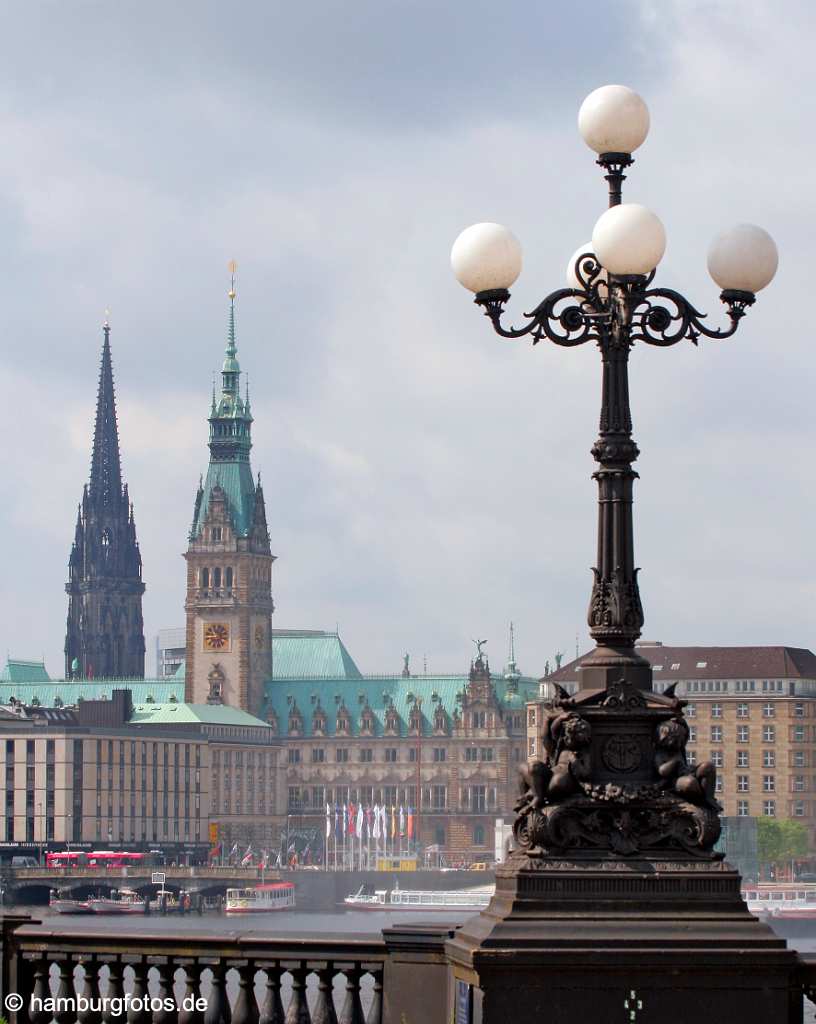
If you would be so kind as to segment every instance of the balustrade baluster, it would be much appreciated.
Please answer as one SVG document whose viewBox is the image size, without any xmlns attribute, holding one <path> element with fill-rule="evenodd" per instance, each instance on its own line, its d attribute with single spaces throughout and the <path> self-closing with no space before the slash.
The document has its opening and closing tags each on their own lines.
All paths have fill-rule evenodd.
<svg viewBox="0 0 816 1024">
<path fill-rule="evenodd" d="M 150 966 L 145 958 L 140 958 L 132 963 L 134 976 L 130 1002 L 127 1013 L 127 1024 L 152 1024 L 152 1016 L 149 1006 L 150 997 L 148 983 L 148 978 Z"/>
<path fill-rule="evenodd" d="M 165 958 L 155 958 L 154 962 L 158 972 L 159 979 L 158 998 L 161 1002 L 161 1006 L 154 1010 L 152 1016 L 153 1024 L 177 1024 L 178 1018 L 178 1012 L 176 1006 L 174 986 L 175 964 L 171 957 Z"/>
<path fill-rule="evenodd" d="M 231 1012 L 226 991 L 226 966 L 221 962 L 216 962 L 211 965 L 212 976 L 207 1008 L 204 1014 L 204 1024 L 231 1024 Z"/>
<path fill-rule="evenodd" d="M 204 1024 L 204 1011 L 198 1008 L 198 1004 L 201 998 L 200 985 L 201 965 L 193 961 L 183 960 L 181 964 L 185 972 L 185 989 L 178 1018 L 178 1024 Z"/>
<path fill-rule="evenodd" d="M 76 1011 L 74 977 L 73 978 L 74 964 L 70 956 L 65 956 L 58 961 L 59 973 L 59 981 L 56 996 L 56 1011 L 52 1017 L 57 1024 L 75 1024 L 77 1018 Z"/>
<path fill-rule="evenodd" d="M 43 956 L 36 959 L 33 963 L 33 982 L 28 1015 L 30 1024 L 50 1024 L 53 1017 L 52 1012 L 44 1008 L 46 1000 L 51 997 L 50 984 L 50 962 Z"/>
<path fill-rule="evenodd" d="M 87 1001 L 84 1006 L 80 1005 L 77 1014 L 77 1021 L 81 1024 L 101 1024 L 102 1018 L 100 1003 L 99 974 L 100 965 L 95 956 L 81 961 L 84 976 L 84 980 L 80 996 Z"/>
<path fill-rule="evenodd" d="M 337 1024 L 337 1017 L 333 997 L 333 980 L 335 973 L 334 965 L 329 964 L 316 970 L 318 985 L 317 997 L 312 1015 L 312 1024 Z"/>
<path fill-rule="evenodd" d="M 254 978 L 257 971 L 253 960 L 236 965 L 239 981 L 239 987 L 232 1015 L 232 1024 L 258 1024 L 259 1018 L 259 1013 L 254 991 Z"/>
<path fill-rule="evenodd" d="M 346 977 L 346 996 L 339 1020 L 339 1024 L 365 1024 L 365 1020 L 360 999 L 360 979 L 363 972 L 359 964 L 355 964 L 343 972 Z"/>
<path fill-rule="evenodd" d="M 383 967 L 378 967 L 369 971 L 373 979 L 373 986 L 372 1001 L 366 1019 L 366 1024 L 381 1024 L 383 999 Z"/>
<path fill-rule="evenodd" d="M 259 1024 L 284 1024 L 285 1018 L 280 992 L 281 988 L 281 977 L 284 971 L 279 963 L 267 965 L 264 969 L 266 976 L 266 989 L 264 1001 L 259 1016 Z"/>
<path fill-rule="evenodd" d="M 307 966 L 302 963 L 290 970 L 292 981 L 292 992 L 290 1002 L 286 1012 L 285 1024 L 311 1024 L 311 1022 L 306 993 L 306 979 L 310 972 Z"/>
<path fill-rule="evenodd" d="M 118 957 L 107 963 L 108 973 L 106 992 L 106 1002 L 101 1017 L 103 1024 L 122 1024 L 122 1012 L 114 1013 L 116 1009 L 125 1003 L 112 1003 L 113 1000 L 124 1000 L 123 970 L 124 966 Z M 128 1014 L 128 1023 L 131 1016 Z"/>
</svg>

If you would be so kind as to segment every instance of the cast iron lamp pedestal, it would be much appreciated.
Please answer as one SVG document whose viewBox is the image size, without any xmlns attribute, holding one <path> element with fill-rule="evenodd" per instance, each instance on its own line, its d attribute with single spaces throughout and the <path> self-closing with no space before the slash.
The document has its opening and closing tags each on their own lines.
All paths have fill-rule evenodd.
<svg viewBox="0 0 816 1024">
<path fill-rule="evenodd" d="M 602 356 L 602 395 L 599 436 L 592 449 L 598 492 L 597 558 L 587 620 L 597 647 L 580 667 L 580 689 L 573 697 L 564 691 L 538 709 L 542 752 L 524 769 L 514 828 L 516 848 L 497 872 L 496 894 L 488 909 L 467 923 L 447 945 L 459 1015 L 474 1013 L 486 1024 L 523 1016 L 556 1024 L 586 1020 L 596 1022 L 801 1022 L 802 972 L 795 953 L 748 912 L 740 894 L 740 877 L 713 849 L 720 832 L 714 765 L 689 766 L 684 753 L 688 732 L 679 698 L 653 692 L 651 666 L 634 648 L 644 622 L 633 549 L 632 495 L 638 449 L 633 440 L 628 381 L 629 349 L 638 341 L 663 348 L 684 340 L 730 338 L 758 292 L 774 275 L 777 260 L 775 244 L 763 230 L 745 224 L 717 238 L 709 253 L 709 270 L 721 289 L 730 324 L 711 329 L 691 303 L 676 291 L 651 286 L 666 240 L 661 222 L 644 207 L 620 203 L 624 171 L 648 132 L 648 112 L 640 97 L 621 86 L 608 86 L 590 95 L 580 110 L 579 125 L 586 142 L 596 150 L 609 187 L 609 208 L 596 225 L 591 243 L 579 249 L 568 267 L 568 286 L 546 296 L 517 329 L 501 323 L 510 288 L 521 270 L 520 246 L 508 230 L 493 224 L 476 225 L 461 234 L 451 253 L 454 270 L 503 338 L 546 339 L 566 348 L 594 341 Z"/>
</svg>

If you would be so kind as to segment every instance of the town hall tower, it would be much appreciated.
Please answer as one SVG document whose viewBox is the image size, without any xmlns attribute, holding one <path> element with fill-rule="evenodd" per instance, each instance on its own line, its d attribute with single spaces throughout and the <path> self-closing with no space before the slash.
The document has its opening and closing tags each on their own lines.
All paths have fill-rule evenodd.
<svg viewBox="0 0 816 1024">
<path fill-rule="evenodd" d="M 185 701 L 196 703 L 226 704 L 257 715 L 262 711 L 263 687 L 272 669 L 272 617 L 271 570 L 273 563 L 260 478 L 254 481 L 250 464 L 252 418 L 248 391 L 240 397 L 240 372 L 235 339 L 235 268 L 233 263 L 226 356 L 222 367 L 220 396 L 213 392 L 209 423 L 210 460 L 207 475 L 197 492 L 187 553 Z"/>
</svg>

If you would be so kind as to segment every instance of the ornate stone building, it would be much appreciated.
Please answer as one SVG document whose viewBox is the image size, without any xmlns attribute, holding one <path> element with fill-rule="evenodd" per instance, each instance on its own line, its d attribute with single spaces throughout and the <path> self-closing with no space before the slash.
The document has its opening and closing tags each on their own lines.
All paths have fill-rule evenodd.
<svg viewBox="0 0 816 1024">
<path fill-rule="evenodd" d="M 67 678 L 140 678 L 144 676 L 145 648 L 142 613 L 142 598 L 145 588 L 142 578 L 142 564 L 127 484 L 122 484 L 110 341 L 110 328 L 106 322 L 99 381 L 90 480 L 83 490 L 69 562 L 69 579 L 66 585 L 69 601 L 65 647 L 65 670 Z"/>
<path fill-rule="evenodd" d="M 229 294 L 230 302 L 228 341 L 222 370 L 220 397 L 213 393 L 209 424 L 210 461 L 206 478 L 198 487 L 187 553 L 185 701 L 196 703 L 226 704 L 256 714 L 262 703 L 264 685 L 272 671 L 271 617 L 274 607 L 271 592 L 272 561 L 261 480 L 254 482 L 250 462 L 252 418 L 248 391 L 243 399 L 240 393 L 240 372 L 235 341 L 234 278 Z"/>
</svg>

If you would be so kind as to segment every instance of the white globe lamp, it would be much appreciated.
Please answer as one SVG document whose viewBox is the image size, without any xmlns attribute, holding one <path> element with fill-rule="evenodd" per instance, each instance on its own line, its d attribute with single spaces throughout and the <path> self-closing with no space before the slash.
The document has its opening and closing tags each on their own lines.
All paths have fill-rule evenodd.
<svg viewBox="0 0 816 1024">
<path fill-rule="evenodd" d="M 775 275 L 778 265 L 778 250 L 772 237 L 762 228 L 751 224 L 740 224 L 723 232 L 714 239 L 709 249 L 707 261 L 709 273 L 713 279 L 722 289 L 755 293 L 767 286 Z"/>
<path fill-rule="evenodd" d="M 644 275 L 650 273 L 659 263 L 665 251 L 666 243 L 665 230 L 660 220 L 653 212 L 638 204 L 620 204 L 607 210 L 597 221 L 592 234 L 592 248 L 602 266 L 610 273 L 618 275 Z"/>
<path fill-rule="evenodd" d="M 487 222 L 475 224 L 464 230 L 457 238 L 451 250 L 451 264 L 456 278 L 465 288 L 475 293 L 490 290 L 509 289 L 519 276 L 522 268 L 522 252 L 520 244 L 511 231 L 499 224 Z"/>
<path fill-rule="evenodd" d="M 649 130 L 650 121 L 648 109 L 642 98 L 630 88 L 620 85 L 607 85 L 595 90 L 586 97 L 579 110 L 578 121 L 579 130 L 586 144 L 598 154 L 615 153 L 632 154 L 645 140 Z"/>
</svg>

